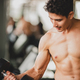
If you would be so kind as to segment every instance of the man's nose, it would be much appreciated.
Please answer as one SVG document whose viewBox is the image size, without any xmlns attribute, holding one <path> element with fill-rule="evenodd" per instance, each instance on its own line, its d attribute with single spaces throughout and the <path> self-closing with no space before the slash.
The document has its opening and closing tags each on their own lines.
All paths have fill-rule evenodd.
<svg viewBox="0 0 80 80">
<path fill-rule="evenodd" d="M 53 21 L 53 27 L 56 27 L 57 26 L 57 22 L 55 21 Z"/>
</svg>

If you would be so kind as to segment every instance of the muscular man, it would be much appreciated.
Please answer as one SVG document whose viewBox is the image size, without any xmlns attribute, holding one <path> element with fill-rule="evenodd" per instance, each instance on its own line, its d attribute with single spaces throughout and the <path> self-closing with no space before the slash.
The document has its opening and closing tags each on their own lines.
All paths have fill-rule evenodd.
<svg viewBox="0 0 80 80">
<path fill-rule="evenodd" d="M 36 60 L 34 65 L 33 68 L 19 75 L 15 75 L 14 77 L 19 80 L 26 74 L 33 78 L 35 80 L 39 80 L 42 76 L 43 75 L 50 60 L 50 57 L 52 57 L 52 59 L 54 62 L 56 66 L 55 79 L 56 80 L 80 80 L 80 20 L 75 19 L 73 16 L 74 16 L 73 7 L 73 0 L 50 0 L 46 3 L 45 10 L 48 11 L 50 19 L 53 25 L 53 28 L 46 33 L 41 39 L 39 45 L 39 53 Z M 12 80 L 14 79 L 11 74 L 13 73 L 7 72 L 8 75 L 5 78 L 5 80 L 6 80 L 7 77 L 7 80 Z M 27 65 L 26 63 L 26 65 L 25 68 Z"/>
</svg>

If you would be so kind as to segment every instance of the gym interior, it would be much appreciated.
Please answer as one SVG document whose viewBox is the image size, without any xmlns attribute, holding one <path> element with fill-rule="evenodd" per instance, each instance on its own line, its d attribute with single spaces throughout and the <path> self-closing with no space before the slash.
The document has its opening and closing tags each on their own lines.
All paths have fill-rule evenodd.
<svg viewBox="0 0 80 80">
<path fill-rule="evenodd" d="M 48 14 L 43 8 L 47 0 L 1 0 L 0 3 L 0 58 L 9 61 L 10 65 L 10 71 L 16 73 L 14 74 L 19 74 L 24 72 L 30 69 L 34 64 L 36 57 L 38 54 L 38 47 L 40 38 L 50 29 L 52 28 L 52 24 L 49 19 Z M 54 74 L 56 70 L 55 64 L 54 63 L 51 59 L 43 76 L 41 80 L 54 80 Z M 80 19 L 80 0 L 74 0 L 73 5 L 74 11 L 75 13 L 74 17 L 78 19 Z M 0 75 L 1 76 L 0 80 L 4 78 Z M 5 67 L 7 65 L 6 63 Z M 52 67 L 53 66 L 55 67 Z"/>
</svg>

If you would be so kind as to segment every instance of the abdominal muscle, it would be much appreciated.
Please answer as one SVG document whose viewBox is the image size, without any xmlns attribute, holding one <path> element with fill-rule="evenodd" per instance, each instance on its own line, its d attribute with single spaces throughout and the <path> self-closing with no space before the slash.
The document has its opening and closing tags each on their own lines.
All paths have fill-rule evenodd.
<svg viewBox="0 0 80 80">
<path fill-rule="evenodd" d="M 56 80 L 80 80 L 80 45 L 79 40 L 80 42 L 80 36 L 79 36 L 75 34 L 76 35 L 78 39 L 76 39 L 74 35 L 72 34 L 74 33 L 69 33 L 69 36 L 67 33 L 66 35 L 61 33 L 62 34 L 55 33 L 58 34 L 54 37 L 53 38 L 53 33 L 51 37 L 51 38 L 49 42 L 50 42 L 49 45 L 49 51 L 56 66 L 55 79 Z"/>
<path fill-rule="evenodd" d="M 69 57 L 68 55 L 68 57 L 63 60 L 63 61 L 58 63 L 58 62 L 55 61 L 56 66 L 55 79 L 56 80 L 80 80 L 80 72 L 79 65 L 80 61 L 78 64 L 74 69 L 75 63 L 74 65 L 72 61 Z M 76 61 L 76 63 L 77 63 L 77 62 Z"/>
</svg>

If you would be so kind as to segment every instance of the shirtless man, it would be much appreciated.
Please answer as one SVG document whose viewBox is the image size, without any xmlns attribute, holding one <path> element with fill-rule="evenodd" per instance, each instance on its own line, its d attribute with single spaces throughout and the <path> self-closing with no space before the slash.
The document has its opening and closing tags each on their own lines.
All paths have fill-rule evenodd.
<svg viewBox="0 0 80 80">
<path fill-rule="evenodd" d="M 10 80 L 8 79 L 12 80 L 14 79 L 15 80 L 20 80 L 23 76 L 27 74 L 28 75 L 34 79 L 35 80 L 39 80 L 43 75 L 50 60 L 50 57 L 52 57 L 52 59 L 55 63 L 56 67 L 55 78 L 55 80 L 80 80 L 80 20 L 75 19 L 73 16 L 74 16 L 73 7 L 73 0 L 50 0 L 46 3 L 45 10 L 47 10 L 48 11 L 50 19 L 53 25 L 53 28 L 46 33 L 41 39 L 39 45 L 39 53 L 36 60 L 34 65 L 33 68 L 19 75 L 16 75 L 12 76 L 13 74 L 9 72 L 7 72 L 8 75 L 3 79 L 7 80 L 5 79 Z M 26 65 L 25 68 L 27 65 L 26 63 Z"/>
</svg>

